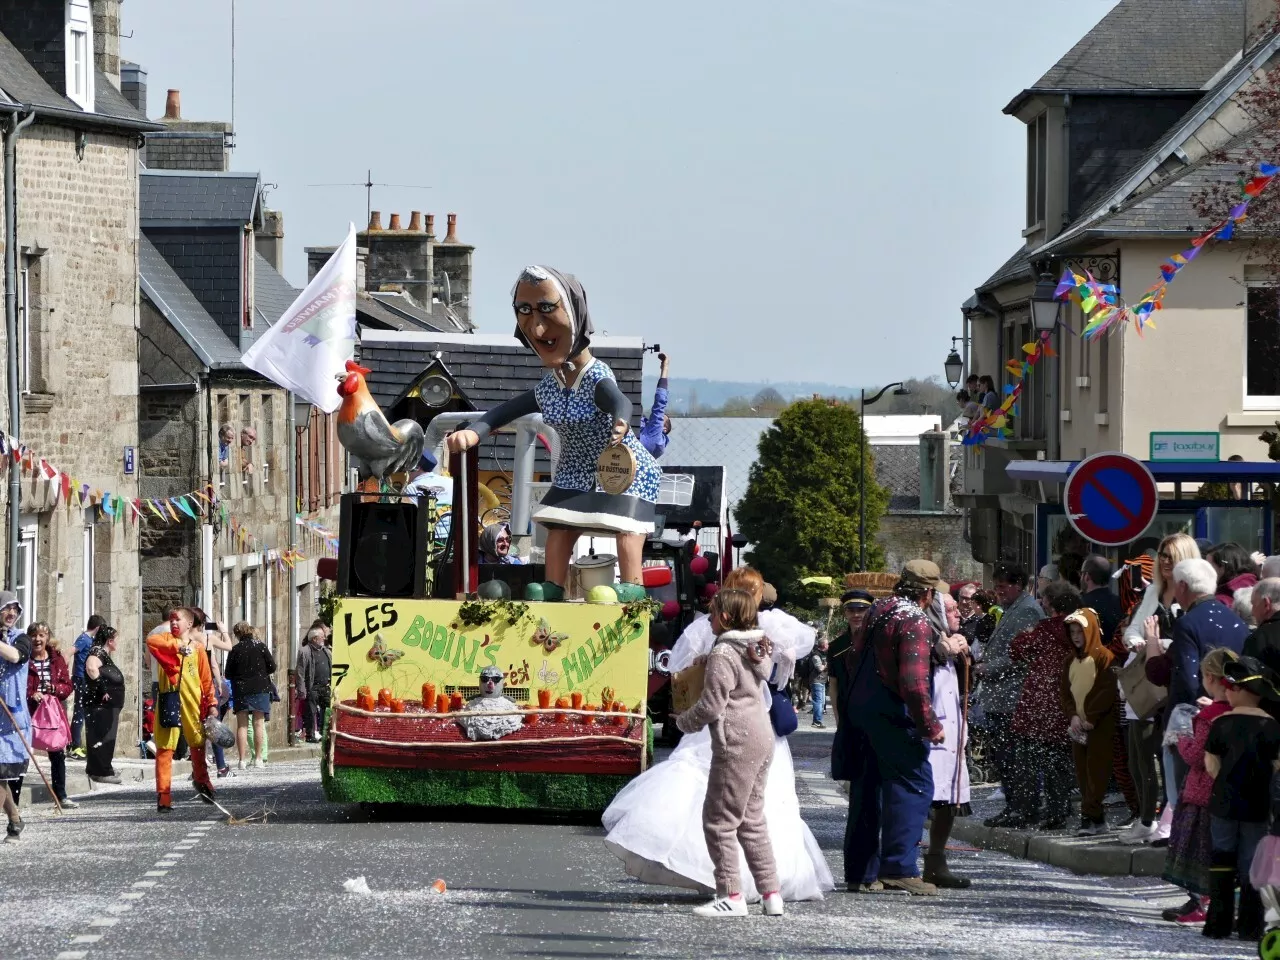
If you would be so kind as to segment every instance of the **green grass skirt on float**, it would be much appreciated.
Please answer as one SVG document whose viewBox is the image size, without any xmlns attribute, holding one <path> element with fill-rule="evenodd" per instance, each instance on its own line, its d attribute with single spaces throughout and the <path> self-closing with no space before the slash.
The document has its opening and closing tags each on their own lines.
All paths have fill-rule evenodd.
<svg viewBox="0 0 1280 960">
<path fill-rule="evenodd" d="M 503 809 L 533 809 L 553 811 L 602 812 L 632 777 L 615 775 L 566 774 L 497 771 L 427 770 L 345 766 L 336 766 L 331 775 L 326 751 L 321 760 L 322 783 L 326 797 L 330 802 L 403 804 L 436 807 L 483 807 Z M 653 726 L 646 720 L 648 752 L 651 758 L 653 749 Z"/>
</svg>

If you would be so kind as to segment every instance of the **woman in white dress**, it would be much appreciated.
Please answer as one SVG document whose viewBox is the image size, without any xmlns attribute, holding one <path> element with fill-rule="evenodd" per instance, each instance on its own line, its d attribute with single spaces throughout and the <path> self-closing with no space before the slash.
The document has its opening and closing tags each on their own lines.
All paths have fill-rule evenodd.
<svg viewBox="0 0 1280 960">
<path fill-rule="evenodd" d="M 702 811 L 711 761 L 710 732 L 706 729 L 683 738 L 670 757 L 642 774 L 620 792 L 602 816 L 608 848 L 623 861 L 626 872 L 642 882 L 714 892 L 715 884 L 712 864 L 703 834 Z M 824 891 L 834 890 L 834 882 L 819 845 L 801 816 L 795 786 L 793 762 L 786 738 L 777 736 L 766 788 L 765 814 L 785 901 L 822 899 Z M 778 609 L 759 611 L 759 625 L 774 644 L 774 685 L 784 689 L 797 662 L 812 650 L 816 631 Z M 671 673 L 678 673 L 709 653 L 715 640 L 706 616 L 693 621 L 677 641 L 670 659 Z M 759 573 L 746 566 L 730 572 L 724 585 L 751 591 L 759 602 L 764 585 Z M 760 898 L 744 862 L 741 872 L 744 895 L 752 902 Z M 769 696 L 767 688 L 762 687 L 762 698 Z"/>
</svg>

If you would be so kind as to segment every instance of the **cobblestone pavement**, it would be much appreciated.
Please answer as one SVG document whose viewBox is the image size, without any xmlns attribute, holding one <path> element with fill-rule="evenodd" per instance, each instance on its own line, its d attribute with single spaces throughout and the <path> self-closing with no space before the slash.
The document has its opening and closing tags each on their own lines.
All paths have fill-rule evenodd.
<svg viewBox="0 0 1280 960">
<path fill-rule="evenodd" d="M 335 958 L 448 956 L 453 960 L 507 957 L 803 958 L 848 957 L 1085 960 L 1092 958 L 1210 958 L 1255 956 L 1252 944 L 1212 941 L 1158 920 L 1158 910 L 1176 897 L 1169 887 L 1139 879 L 1094 879 L 957 845 L 953 865 L 976 880 L 973 890 L 930 898 L 831 894 L 825 901 L 788 905 L 787 917 L 701 922 L 688 913 L 698 896 L 630 882 L 602 845 L 599 825 L 583 822 L 497 818 L 433 821 L 423 812 L 371 817 L 359 808 L 329 805 L 322 796 L 315 764 L 291 762 L 222 782 L 221 801 L 239 818 L 270 812 L 270 818 L 232 826 L 212 808 L 189 799 L 169 819 L 158 820 L 150 790 L 134 785 L 98 792 L 61 818 L 33 808 L 20 843 L 0 845 L 6 907 L 0 914 L 0 955 L 17 960 L 168 960 L 263 957 Z M 803 810 L 839 878 L 845 798 L 825 774 L 831 733 L 804 728 L 792 738 Z M 365 876 L 369 895 L 345 893 L 343 881 Z M 443 895 L 429 889 L 437 877 L 448 885 Z"/>
</svg>

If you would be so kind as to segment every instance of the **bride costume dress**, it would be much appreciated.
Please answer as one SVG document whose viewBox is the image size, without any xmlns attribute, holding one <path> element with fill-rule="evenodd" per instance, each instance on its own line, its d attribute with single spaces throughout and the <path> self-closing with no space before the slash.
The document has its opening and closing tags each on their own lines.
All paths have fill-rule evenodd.
<svg viewBox="0 0 1280 960">
<path fill-rule="evenodd" d="M 634 779 L 615 798 L 602 817 L 608 848 L 623 861 L 627 874 L 645 883 L 694 889 L 708 894 L 715 891 L 714 873 L 703 832 L 702 809 L 707 788 L 711 758 L 710 731 L 706 729 L 683 737 L 671 756 Z M 776 737 L 766 788 L 765 815 L 784 901 L 823 899 L 823 892 L 834 889 L 834 879 L 817 842 L 801 816 L 795 786 L 793 762 L 786 737 Z M 768 610 L 759 613 L 759 626 L 773 643 L 777 686 L 785 686 L 796 663 L 810 652 L 816 639 L 814 630 L 782 611 Z M 707 616 L 690 623 L 671 652 L 670 671 L 679 672 L 710 652 L 715 639 Z M 760 898 L 744 859 L 740 865 L 744 897 L 753 902 Z M 769 690 L 762 685 L 762 698 L 767 706 Z"/>
</svg>

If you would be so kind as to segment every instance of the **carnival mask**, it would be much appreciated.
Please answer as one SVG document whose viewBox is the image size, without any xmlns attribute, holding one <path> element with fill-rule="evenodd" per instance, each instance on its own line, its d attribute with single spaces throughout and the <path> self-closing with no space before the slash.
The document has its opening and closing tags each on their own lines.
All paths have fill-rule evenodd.
<svg viewBox="0 0 1280 960">
<path fill-rule="evenodd" d="M 558 370 L 569 360 L 574 341 L 574 330 L 568 293 L 552 278 L 535 282 L 526 280 L 517 285 L 513 299 L 513 306 L 518 327 L 545 367 Z"/>
</svg>

